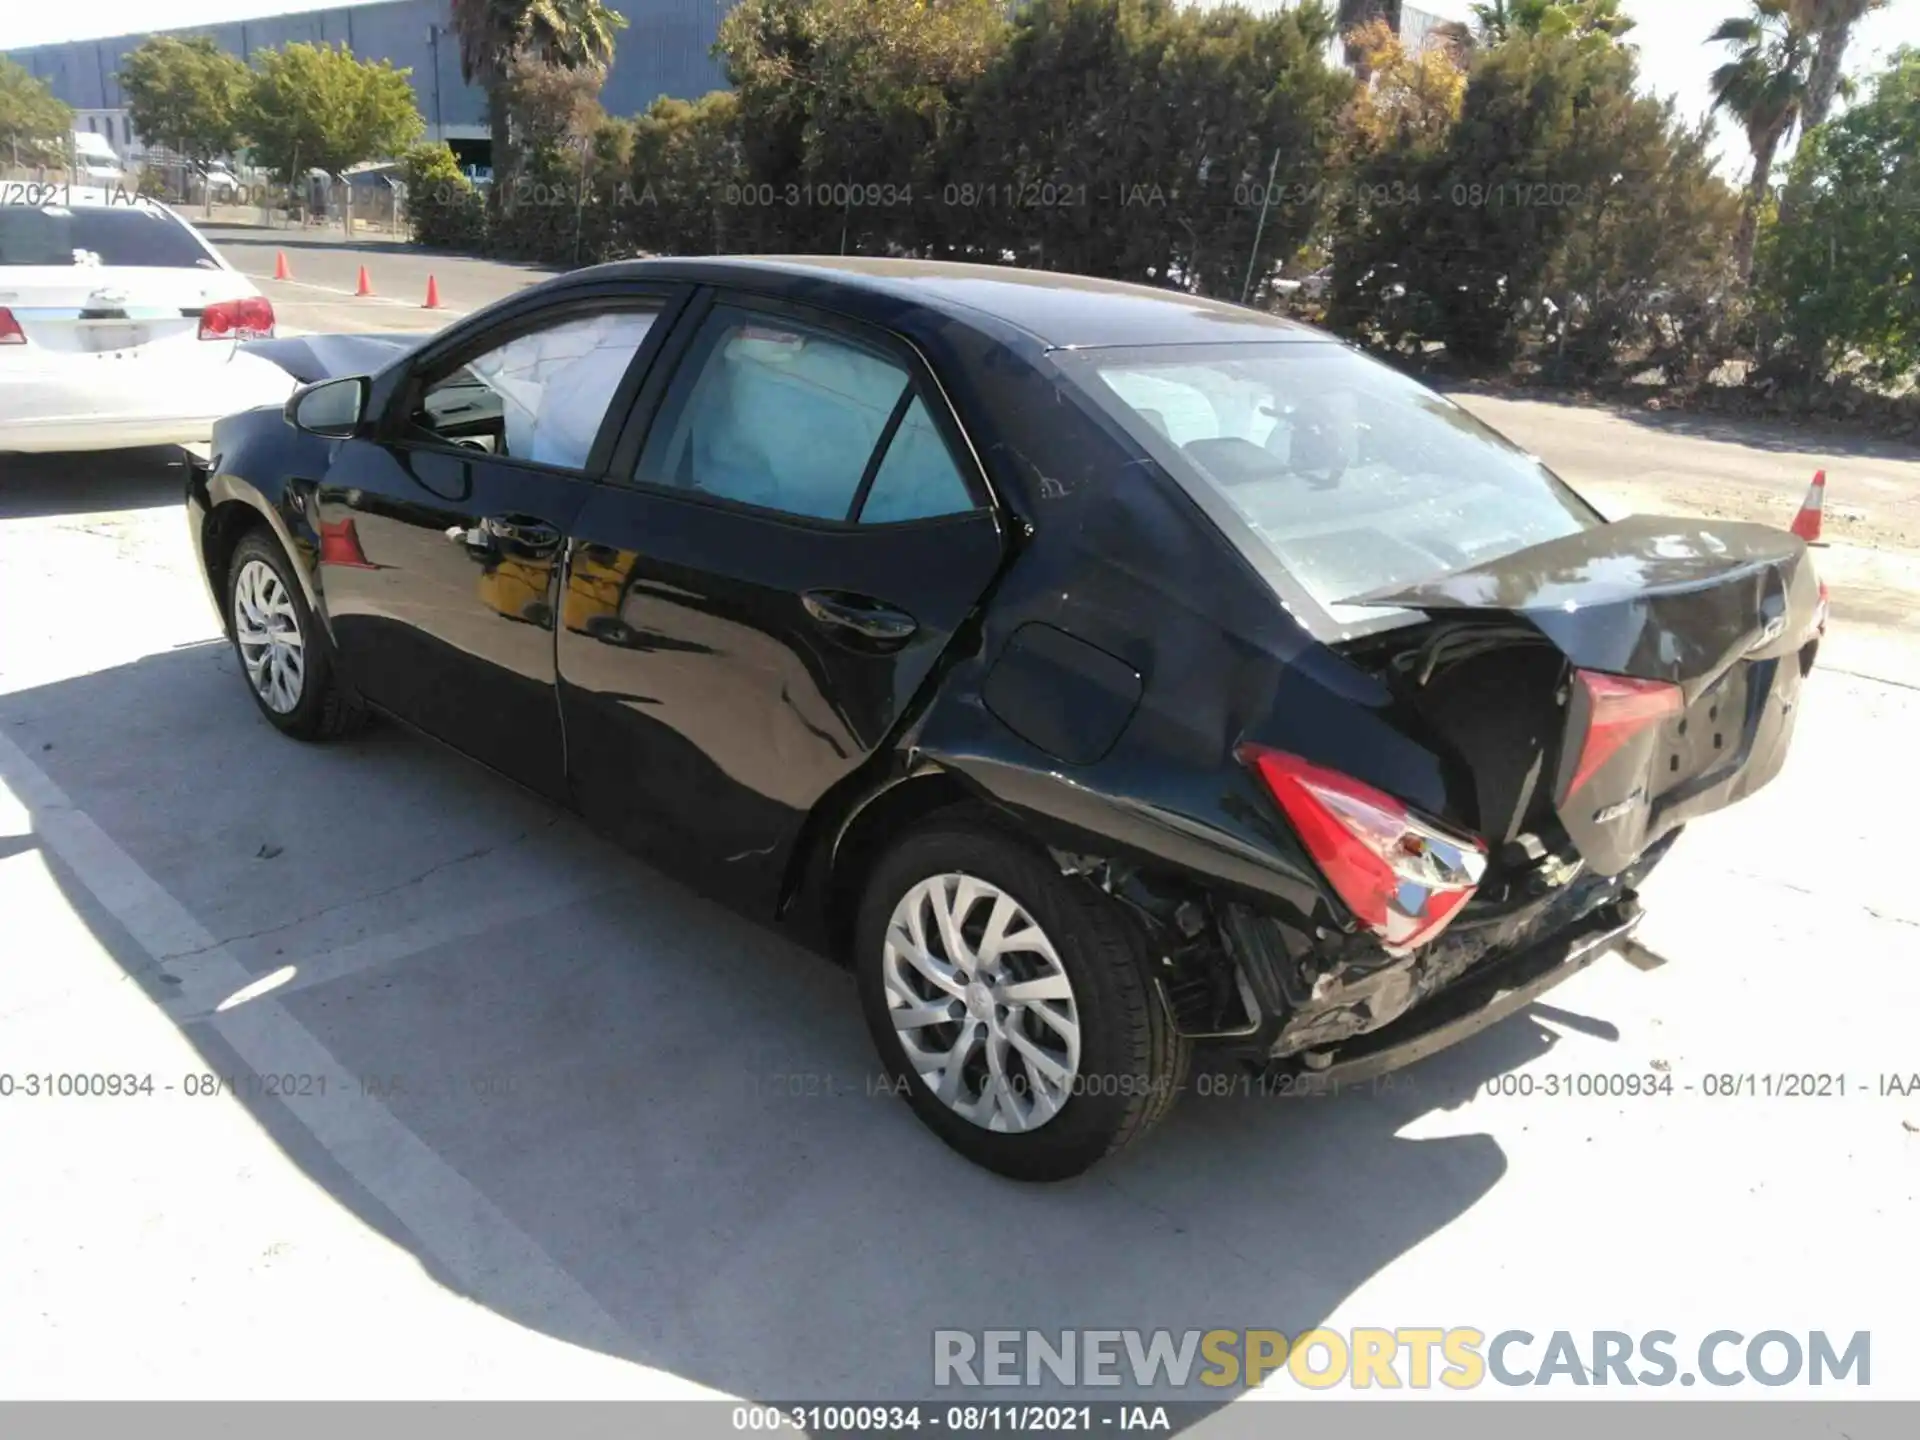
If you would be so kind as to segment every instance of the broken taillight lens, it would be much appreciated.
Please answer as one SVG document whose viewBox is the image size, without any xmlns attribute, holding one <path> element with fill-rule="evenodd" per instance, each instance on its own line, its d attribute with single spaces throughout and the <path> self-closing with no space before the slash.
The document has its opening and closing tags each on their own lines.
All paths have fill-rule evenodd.
<svg viewBox="0 0 1920 1440">
<path fill-rule="evenodd" d="M 19 322 L 10 309 L 0 307 L 0 345 L 25 345 L 27 341 Z"/>
<path fill-rule="evenodd" d="M 1567 795 L 1574 794 L 1619 750 L 1647 728 L 1680 714 L 1685 706 L 1681 689 L 1673 684 L 1576 669 L 1575 678 L 1587 694 L 1589 713 L 1586 735 Z"/>
<path fill-rule="evenodd" d="M 1243 745 L 1237 755 L 1258 774 L 1281 807 L 1317 867 L 1358 922 L 1374 933 L 1390 953 L 1403 954 L 1437 937 L 1471 897 L 1487 865 L 1485 846 L 1477 838 L 1449 833 L 1415 817 L 1403 804 L 1373 787 L 1290 754 L 1254 745 Z"/>
<path fill-rule="evenodd" d="M 240 340 L 273 338 L 276 318 L 271 302 L 264 297 L 254 296 L 209 304 L 201 313 L 198 339 L 203 340 Z"/>
</svg>

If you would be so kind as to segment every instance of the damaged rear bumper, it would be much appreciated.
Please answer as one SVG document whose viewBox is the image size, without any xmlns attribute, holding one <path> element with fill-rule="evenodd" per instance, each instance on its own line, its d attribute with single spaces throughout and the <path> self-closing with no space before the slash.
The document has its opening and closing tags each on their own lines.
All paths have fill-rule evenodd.
<svg viewBox="0 0 1920 1440">
<path fill-rule="evenodd" d="M 1317 1083 L 1332 1087 L 1363 1082 L 1414 1063 L 1451 1046 L 1508 1017 L 1584 969 L 1630 935 L 1642 917 L 1637 900 L 1630 896 L 1604 906 L 1574 927 L 1478 969 L 1390 1023 L 1328 1050 L 1302 1055 L 1303 1068 Z"/>
<path fill-rule="evenodd" d="M 1393 956 L 1362 934 L 1322 934 L 1313 940 L 1276 918 L 1235 902 L 1215 908 L 1214 942 L 1239 991 L 1239 1024 L 1197 1027 L 1191 1005 L 1174 1019 L 1181 1032 L 1253 1067 L 1333 1082 L 1365 1079 L 1415 1062 L 1498 1022 L 1584 968 L 1630 935 L 1642 915 L 1637 887 L 1671 847 L 1671 839 L 1656 846 L 1620 876 L 1583 875 L 1546 896 L 1498 907 L 1457 925 L 1439 940 L 1409 955 Z M 1180 995 L 1163 984 L 1162 997 L 1174 1002 Z"/>
</svg>

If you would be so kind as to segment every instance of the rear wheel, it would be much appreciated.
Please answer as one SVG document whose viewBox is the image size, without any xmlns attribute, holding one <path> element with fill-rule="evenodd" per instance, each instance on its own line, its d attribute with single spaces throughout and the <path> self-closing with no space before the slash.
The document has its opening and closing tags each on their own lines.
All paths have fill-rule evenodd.
<svg viewBox="0 0 1920 1440">
<path fill-rule="evenodd" d="M 250 692 L 265 717 L 285 734 L 304 740 L 328 739 L 351 732 L 362 724 L 366 713 L 341 686 L 333 670 L 332 657 L 285 554 L 267 533 L 254 529 L 240 539 L 228 564 L 228 614 L 230 635 Z"/>
<path fill-rule="evenodd" d="M 1024 1181 L 1073 1177 L 1143 1134 L 1168 1111 L 1185 1077 L 1189 1056 L 1152 988 L 1144 935 L 1117 902 L 1082 881 L 1069 880 L 1039 852 L 984 826 L 947 823 L 913 833 L 874 870 L 857 924 L 857 979 L 867 1023 L 885 1066 L 920 1118 L 953 1149 L 987 1168 Z"/>
</svg>

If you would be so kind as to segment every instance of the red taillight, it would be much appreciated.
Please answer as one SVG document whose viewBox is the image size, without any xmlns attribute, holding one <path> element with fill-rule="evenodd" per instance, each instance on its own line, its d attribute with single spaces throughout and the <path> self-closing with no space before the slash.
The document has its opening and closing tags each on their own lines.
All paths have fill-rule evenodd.
<svg viewBox="0 0 1920 1440">
<path fill-rule="evenodd" d="M 272 338 L 275 330 L 275 316 L 271 302 L 264 297 L 255 296 L 209 304 L 200 316 L 199 340 L 239 340 Z"/>
<path fill-rule="evenodd" d="M 1815 632 L 1817 636 L 1824 636 L 1830 617 L 1830 603 L 1828 587 L 1825 581 L 1819 581 L 1818 586 Z"/>
<path fill-rule="evenodd" d="M 0 307 L 0 345 L 25 345 L 27 341 L 22 328 L 10 309 Z"/>
<path fill-rule="evenodd" d="M 1361 924 L 1378 936 L 1389 953 L 1403 954 L 1435 938 L 1471 897 L 1486 867 L 1485 846 L 1476 838 L 1451 834 L 1419 820 L 1393 797 L 1342 774 L 1265 747 L 1244 744 L 1237 753 L 1264 781 L 1329 884 Z"/>
<path fill-rule="evenodd" d="M 1577 669 L 1574 675 L 1588 697 L 1589 717 L 1585 739 L 1567 795 L 1575 794 L 1612 756 L 1644 730 L 1681 713 L 1684 703 L 1680 687 L 1670 684 Z"/>
</svg>

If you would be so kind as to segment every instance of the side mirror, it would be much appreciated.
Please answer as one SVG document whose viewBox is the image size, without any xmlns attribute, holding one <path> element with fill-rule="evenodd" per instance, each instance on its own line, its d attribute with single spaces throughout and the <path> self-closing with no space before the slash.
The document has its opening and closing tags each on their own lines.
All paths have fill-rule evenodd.
<svg viewBox="0 0 1920 1440">
<path fill-rule="evenodd" d="M 368 398 L 370 383 L 366 377 L 355 376 L 320 381 L 298 388 L 288 400 L 284 412 L 287 422 L 300 431 L 325 437 L 349 438 L 358 432 Z"/>
</svg>

